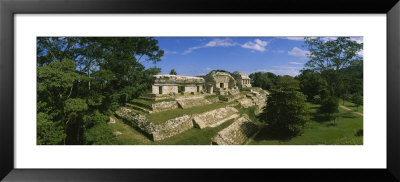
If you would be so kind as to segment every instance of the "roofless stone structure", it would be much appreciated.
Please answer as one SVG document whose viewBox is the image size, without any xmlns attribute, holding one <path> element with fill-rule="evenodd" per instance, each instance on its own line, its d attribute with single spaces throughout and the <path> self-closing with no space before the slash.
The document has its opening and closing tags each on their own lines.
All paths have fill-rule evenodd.
<svg viewBox="0 0 400 182">
<path fill-rule="evenodd" d="M 201 92 L 203 89 L 205 81 L 203 78 L 197 77 L 188 76 L 170 75 L 155 75 L 153 76 L 154 82 L 152 86 L 152 93 L 157 95 L 162 94 L 178 93 L 182 93 Z"/>
<path fill-rule="evenodd" d="M 223 72 L 213 71 L 211 72 L 205 76 L 206 86 L 207 90 L 211 93 L 215 92 L 220 95 L 225 95 L 231 90 L 236 90 L 237 88 L 235 79 L 229 74 L 231 73 Z"/>
<path fill-rule="evenodd" d="M 234 79 L 235 78 L 237 86 L 240 88 L 244 88 L 251 87 L 250 78 L 245 74 L 241 72 L 234 72 L 233 75 Z"/>
<path fill-rule="evenodd" d="M 214 93 L 220 95 L 233 95 L 239 92 L 239 88 L 251 87 L 250 78 L 246 74 L 239 72 L 235 72 L 232 77 L 230 73 L 226 72 L 212 71 L 203 78 L 199 77 L 188 76 L 172 75 L 154 75 L 153 77 L 152 94 L 157 95 L 162 95 L 182 93 L 205 93 L 205 92 L 213 94 Z"/>
</svg>

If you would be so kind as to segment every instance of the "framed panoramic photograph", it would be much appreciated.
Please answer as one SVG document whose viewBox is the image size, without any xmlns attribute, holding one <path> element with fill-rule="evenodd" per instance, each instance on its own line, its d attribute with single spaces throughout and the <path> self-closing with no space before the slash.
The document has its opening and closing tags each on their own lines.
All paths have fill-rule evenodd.
<svg viewBox="0 0 400 182">
<path fill-rule="evenodd" d="M 385 2 L 332 1 L 329 8 L 317 1 L 279 3 L 275 2 L 204 2 L 122 1 L 58 1 L 0 2 L 1 14 L 1 62 L 0 81 L 2 86 L 0 98 L 1 168 L 0 179 L 7 181 L 86 181 L 185 181 L 189 179 L 213 181 L 224 180 L 227 176 L 243 180 L 267 178 L 274 181 L 326 181 L 351 180 L 400 181 L 399 130 L 399 52 L 400 48 L 399 29 L 400 5 L 396 0 Z"/>
</svg>

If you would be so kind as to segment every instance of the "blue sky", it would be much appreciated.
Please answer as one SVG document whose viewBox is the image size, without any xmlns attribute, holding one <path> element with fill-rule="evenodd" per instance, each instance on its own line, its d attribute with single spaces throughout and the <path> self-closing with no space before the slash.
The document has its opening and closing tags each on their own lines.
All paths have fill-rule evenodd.
<svg viewBox="0 0 400 182">
<path fill-rule="evenodd" d="M 222 69 L 230 72 L 237 71 L 249 74 L 260 71 L 265 72 L 272 72 L 279 75 L 289 75 L 293 76 L 298 75 L 303 66 L 307 61 L 306 55 L 308 52 L 304 46 L 304 37 L 155 37 L 159 42 L 160 48 L 165 51 L 162 61 L 155 64 L 151 63 L 143 63 L 147 68 L 156 66 L 161 68 L 161 74 L 168 74 L 171 69 L 175 69 L 178 74 L 192 76 L 204 75 L 215 69 Z M 362 37 L 351 39 L 362 42 Z M 335 39 L 335 37 L 326 37 L 323 39 L 330 40 Z"/>
</svg>

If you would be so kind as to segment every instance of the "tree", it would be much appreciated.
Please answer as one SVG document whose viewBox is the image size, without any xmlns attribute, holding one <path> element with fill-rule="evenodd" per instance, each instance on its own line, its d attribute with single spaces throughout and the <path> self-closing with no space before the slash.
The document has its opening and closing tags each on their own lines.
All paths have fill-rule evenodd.
<svg viewBox="0 0 400 182">
<path fill-rule="evenodd" d="M 37 138 L 38 144 L 101 144 L 111 140 L 114 136 L 105 124 L 109 115 L 113 113 L 118 107 L 148 91 L 151 87 L 152 75 L 157 74 L 162 70 L 155 67 L 147 69 L 141 64 L 145 62 L 160 62 L 164 52 L 158 47 L 158 40 L 148 37 L 37 37 L 37 107 L 38 119 L 37 129 L 38 133 Z M 101 136 L 101 141 L 95 140 L 96 136 Z"/>
<path fill-rule="evenodd" d="M 260 116 L 260 119 L 268 124 L 275 129 L 279 131 L 287 136 L 295 136 L 300 134 L 302 128 L 306 122 L 308 118 L 308 108 L 306 104 L 306 100 L 305 95 L 298 91 L 272 90 L 270 94 L 267 99 L 267 104 L 263 112 Z"/>
<path fill-rule="evenodd" d="M 172 68 L 169 74 L 172 75 L 177 75 L 177 72 L 173 69 Z"/>
<path fill-rule="evenodd" d="M 356 106 L 356 107 L 358 111 L 358 107 L 362 105 L 363 105 L 363 97 L 360 95 L 356 94 L 352 96 L 352 101 Z"/>
<path fill-rule="evenodd" d="M 336 116 L 335 114 L 339 112 L 338 108 L 339 104 L 339 102 L 338 98 L 331 96 L 328 97 L 322 100 L 321 105 L 319 108 L 319 113 L 324 114 L 331 120 L 333 120 L 335 125 Z"/>
<path fill-rule="evenodd" d="M 273 86 L 271 87 L 273 88 L 281 90 L 290 91 L 296 91 L 300 89 L 300 82 L 292 77 L 287 75 L 283 76 L 278 76 L 278 78 L 276 84 Z"/>
<path fill-rule="evenodd" d="M 309 52 L 308 56 L 310 60 L 305 64 L 306 68 L 321 73 L 321 75 L 327 82 L 330 92 L 331 96 L 339 96 L 338 90 L 342 87 L 343 83 L 342 75 L 338 73 L 343 69 L 349 66 L 355 62 L 362 60 L 362 58 L 358 55 L 363 47 L 363 43 L 357 43 L 356 41 L 352 41 L 349 37 L 338 37 L 337 39 L 325 41 L 320 38 L 305 38 L 305 43 L 307 48 Z"/>
<path fill-rule="evenodd" d="M 320 93 L 323 89 L 327 87 L 327 83 L 326 82 L 321 76 L 319 73 L 313 70 L 307 69 L 303 69 L 305 70 L 301 70 L 301 74 L 295 77 L 300 81 L 300 91 L 304 93 L 307 97 L 307 100 L 316 103 L 321 99 Z"/>
<path fill-rule="evenodd" d="M 278 76 L 273 73 L 267 72 L 256 72 L 249 75 L 249 76 L 251 79 L 251 83 L 253 87 L 259 87 L 265 90 L 269 90 L 273 88 L 276 84 L 278 79 Z"/>
</svg>

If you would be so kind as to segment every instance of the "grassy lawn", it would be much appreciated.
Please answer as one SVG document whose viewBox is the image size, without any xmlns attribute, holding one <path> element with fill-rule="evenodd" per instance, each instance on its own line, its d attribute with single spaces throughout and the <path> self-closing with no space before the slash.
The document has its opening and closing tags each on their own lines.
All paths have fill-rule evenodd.
<svg viewBox="0 0 400 182">
<path fill-rule="evenodd" d="M 147 145 L 152 143 L 153 142 L 140 132 L 139 131 L 124 123 L 119 119 L 115 119 L 116 121 L 116 123 L 112 124 L 108 124 L 108 125 L 114 133 L 115 132 L 120 132 L 123 134 L 116 136 L 116 141 L 115 145 L 136 145 L 145 144 Z"/>
<path fill-rule="evenodd" d="M 217 127 L 213 128 L 206 128 L 201 130 L 196 128 L 193 128 L 187 131 L 177 135 L 171 137 L 161 141 L 155 141 L 157 142 L 152 141 L 140 132 L 137 130 L 124 123 L 121 120 L 117 119 L 115 124 L 108 124 L 113 132 L 119 131 L 123 134 L 116 136 L 116 141 L 115 145 L 210 145 L 212 139 L 218 132 L 231 124 L 235 120 L 229 120 Z"/>
<path fill-rule="evenodd" d="M 294 137 L 290 139 L 281 139 L 274 137 L 273 131 L 269 131 L 267 127 L 262 130 L 254 139 L 250 144 L 257 145 L 314 145 L 318 144 L 337 145 L 363 145 L 363 136 L 356 136 L 356 133 L 361 129 L 363 129 L 363 117 L 357 115 L 339 108 L 340 111 L 336 120 L 336 125 L 332 125 L 332 121 L 326 121 L 316 116 L 316 110 L 318 107 L 318 105 L 309 104 L 311 111 L 311 119 L 307 123 L 303 131 L 302 135 Z"/>
<path fill-rule="evenodd" d="M 170 119 L 172 119 L 181 116 L 185 114 L 190 114 L 188 115 L 196 114 L 212 110 L 219 108 L 224 107 L 230 103 L 217 102 L 212 104 L 207 105 L 194 107 L 185 109 L 175 109 L 147 115 L 146 116 L 148 120 L 153 122 L 156 124 L 160 124 Z"/>
<path fill-rule="evenodd" d="M 344 101 L 344 105 L 343 102 L 343 101 L 341 98 L 339 104 L 343 105 L 349 108 L 350 109 L 354 110 L 352 111 L 356 111 L 362 113 L 363 113 L 363 107 L 362 105 L 357 108 L 354 103 L 352 103 L 348 101 Z"/>
<path fill-rule="evenodd" d="M 317 115 L 316 111 L 319 105 L 309 104 L 311 115 L 310 121 L 308 121 L 301 135 L 288 139 L 276 138 L 273 131 L 269 131 L 267 126 L 248 144 L 255 145 L 316 145 L 320 144 L 324 145 L 363 145 L 363 136 L 357 136 L 357 132 L 363 129 L 363 117 L 339 108 L 340 111 L 336 120 L 336 125 L 333 125 L 333 122 L 325 120 Z M 117 136 L 116 145 L 210 145 L 212 139 L 218 132 L 227 127 L 234 121 L 232 119 L 215 128 L 206 128 L 201 130 L 196 128 L 193 128 L 185 132 L 166 139 L 164 140 L 155 142 L 151 140 L 138 130 L 127 125 L 117 118 L 116 123 L 109 125 L 113 132 L 119 131 L 123 134 Z M 161 120 L 165 121 L 169 119 L 187 114 L 192 114 L 204 112 L 231 104 L 232 103 L 218 103 L 186 109 L 179 109 L 148 115 L 154 121 Z M 247 108 L 243 108 L 239 105 L 235 106 L 239 111 L 239 114 L 247 114 L 255 123 L 262 125 L 263 123 L 258 120 L 254 113 L 255 106 Z"/>
</svg>

